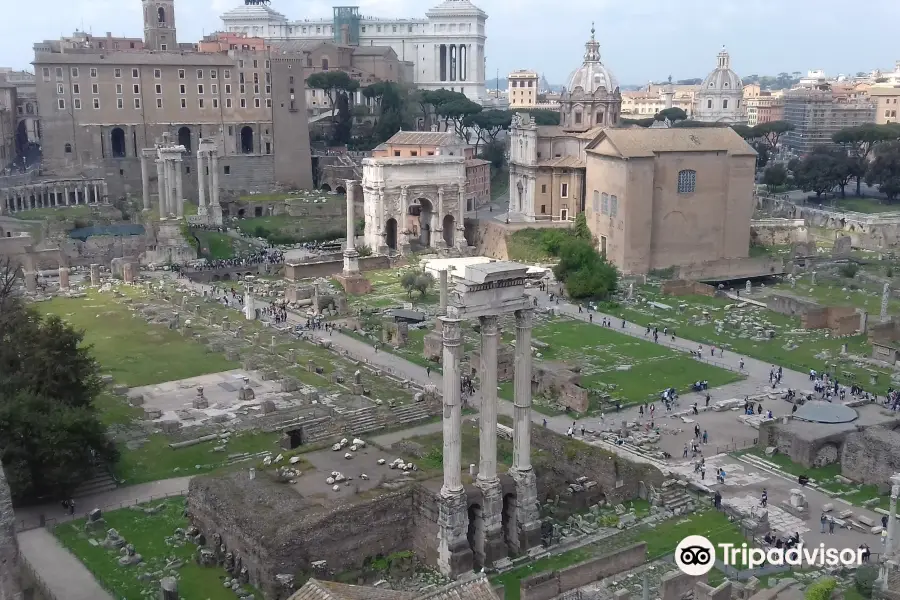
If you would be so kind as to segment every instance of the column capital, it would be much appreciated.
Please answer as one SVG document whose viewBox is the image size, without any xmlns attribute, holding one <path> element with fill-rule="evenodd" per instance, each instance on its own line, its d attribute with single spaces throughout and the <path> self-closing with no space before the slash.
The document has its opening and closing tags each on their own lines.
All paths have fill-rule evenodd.
<svg viewBox="0 0 900 600">
<path fill-rule="evenodd" d="M 479 317 L 479 318 L 482 335 L 491 336 L 495 336 L 499 335 L 499 318 L 495 315 L 487 315 Z"/>
<path fill-rule="evenodd" d="M 346 184 L 347 190 L 349 193 L 350 188 L 355 185 L 359 185 L 361 183 L 360 180 L 352 179 L 343 179 L 344 183 Z"/>
<path fill-rule="evenodd" d="M 443 345 L 449 347 L 458 347 L 461 343 L 461 321 L 462 320 L 450 317 L 439 317 L 442 324 L 442 333 Z"/>
<path fill-rule="evenodd" d="M 533 325 L 533 309 L 529 308 L 515 311 L 516 324 L 517 328 L 524 328 L 531 329 Z"/>
</svg>

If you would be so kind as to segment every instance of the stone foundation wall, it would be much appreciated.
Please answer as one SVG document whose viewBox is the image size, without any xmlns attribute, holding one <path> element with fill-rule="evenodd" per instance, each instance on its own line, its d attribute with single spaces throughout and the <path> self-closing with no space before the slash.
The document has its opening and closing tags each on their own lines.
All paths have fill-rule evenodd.
<svg viewBox="0 0 900 600">
<path fill-rule="evenodd" d="M 86 266 L 92 264 L 108 265 L 113 259 L 128 256 L 139 256 L 145 253 L 147 249 L 155 244 L 155 239 L 146 235 L 122 236 L 92 236 L 85 241 L 75 240 L 67 237 L 60 245 L 60 249 L 64 251 L 69 260 L 71 266 Z"/>
<path fill-rule="evenodd" d="M 341 273 L 343 269 L 343 258 L 299 264 L 285 264 L 285 278 L 289 281 L 297 281 L 310 278 L 329 277 Z M 360 271 L 384 269 L 391 267 L 390 258 L 386 256 L 372 256 L 358 259 Z"/>
<path fill-rule="evenodd" d="M 777 258 L 749 258 L 742 258 L 724 259 L 680 267 L 677 279 L 702 281 L 709 280 L 739 279 L 779 274 L 784 272 L 784 265 L 782 260 Z"/>
<path fill-rule="evenodd" d="M 843 446 L 840 462 L 842 475 L 855 481 L 865 484 L 887 485 L 892 475 L 900 470 L 900 432 L 878 427 L 871 427 L 865 430 L 848 435 Z"/>
<path fill-rule="evenodd" d="M 759 245 L 768 246 L 788 245 L 796 243 L 804 243 L 808 241 L 808 228 L 804 219 L 775 219 L 760 219 L 751 221 L 751 240 Z"/>
<path fill-rule="evenodd" d="M 660 583 L 658 594 L 661 600 L 681 600 L 687 594 L 694 591 L 696 584 L 701 583 L 706 583 L 708 580 L 708 574 L 698 577 L 694 576 L 690 576 L 678 570 L 665 574 Z"/>
<path fill-rule="evenodd" d="M 711 297 L 715 295 L 716 290 L 713 286 L 694 281 L 682 280 L 669 280 L 663 282 L 661 286 L 661 293 L 664 294 L 674 296 L 699 295 L 707 296 Z"/>
<path fill-rule="evenodd" d="M 824 306 L 814 301 L 786 293 L 778 292 L 770 294 L 766 301 L 767 308 L 775 312 L 790 316 L 799 316 L 801 320 L 801 326 L 805 329 L 831 329 L 835 335 L 851 335 L 856 333 L 859 329 L 861 321 L 859 313 L 856 308 L 849 306 Z"/>
<path fill-rule="evenodd" d="M 847 436 L 851 431 L 846 430 L 837 432 L 812 439 L 808 439 L 805 435 L 799 435 L 794 429 L 799 428 L 806 432 L 806 423 L 794 423 L 790 418 L 786 424 L 779 420 L 761 423 L 759 430 L 758 447 L 763 450 L 768 447 L 775 447 L 779 453 L 787 455 L 791 460 L 807 468 L 811 468 L 837 462 L 840 457 L 843 445 Z"/>
<path fill-rule="evenodd" d="M 537 574 L 523 579 L 520 584 L 520 597 L 524 600 L 550 600 L 566 592 L 605 578 L 636 568 L 645 562 L 647 542 L 641 542 L 614 552 L 594 558 L 561 570 Z"/>
<path fill-rule="evenodd" d="M 589 406 L 588 390 L 580 386 L 580 376 L 558 365 L 542 364 L 538 362 L 533 366 L 532 395 L 539 395 L 548 394 L 560 404 L 580 413 L 587 413 Z"/>
</svg>

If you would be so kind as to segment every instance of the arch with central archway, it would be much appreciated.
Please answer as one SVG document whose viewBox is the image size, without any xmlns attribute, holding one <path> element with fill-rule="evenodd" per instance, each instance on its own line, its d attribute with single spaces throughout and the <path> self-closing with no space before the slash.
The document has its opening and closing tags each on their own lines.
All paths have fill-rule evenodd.
<svg viewBox="0 0 900 600">
<path fill-rule="evenodd" d="M 184 146 L 188 154 L 191 154 L 192 150 L 192 146 L 191 141 L 192 137 L 192 133 L 190 128 L 186 126 L 182 126 L 178 131 L 178 144 Z"/>
<path fill-rule="evenodd" d="M 254 152 L 254 133 L 252 127 L 248 126 L 244 126 L 240 131 L 241 151 L 244 154 L 250 154 Z"/>
<path fill-rule="evenodd" d="M 122 158 L 126 157 L 126 147 L 125 134 L 123 129 L 119 127 L 114 127 L 110 133 L 110 145 L 112 154 L 114 158 Z"/>
</svg>

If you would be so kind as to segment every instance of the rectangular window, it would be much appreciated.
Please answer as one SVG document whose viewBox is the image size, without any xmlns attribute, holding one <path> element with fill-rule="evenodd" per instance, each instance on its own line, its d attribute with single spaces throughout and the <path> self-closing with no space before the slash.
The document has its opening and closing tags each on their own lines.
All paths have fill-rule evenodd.
<svg viewBox="0 0 900 600">
<path fill-rule="evenodd" d="M 254 100 L 254 104 L 255 108 L 260 108 L 261 104 L 260 102 L 260 98 L 255 98 Z"/>
<path fill-rule="evenodd" d="M 271 94 L 271 85 L 266 85 L 265 89 L 265 93 L 267 94 Z"/>
<path fill-rule="evenodd" d="M 140 109 L 141 107 L 141 99 L 139 98 L 134 98 L 134 108 L 136 109 Z"/>
<path fill-rule="evenodd" d="M 203 79 L 203 70 L 201 69 L 197 69 L 196 71 L 197 79 Z"/>
<path fill-rule="evenodd" d="M 231 79 L 231 73 L 230 69 L 225 69 L 224 72 L 224 79 L 227 79 L 225 80 Z"/>
<path fill-rule="evenodd" d="M 541 188 L 541 192 L 542 194 L 546 194 L 547 192 L 547 188 L 546 184 L 542 184 Z"/>
<path fill-rule="evenodd" d="M 210 79 L 217 79 L 217 70 L 213 69 L 214 70 L 210 70 Z"/>
<path fill-rule="evenodd" d="M 72 67 L 71 70 L 71 76 L 72 78 L 76 78 L 79 77 L 79 69 L 76 67 Z"/>
<path fill-rule="evenodd" d="M 133 87 L 133 93 L 137 95 L 141 94 L 140 93 L 140 85 L 138 84 L 134 84 Z"/>
<path fill-rule="evenodd" d="M 44 81 L 49 81 L 50 77 L 50 70 L 48 67 L 44 67 L 43 69 L 42 67 L 42 73 Z"/>
<path fill-rule="evenodd" d="M 272 99 L 270 98 L 266 98 L 266 106 L 267 108 L 271 108 L 272 106 Z"/>
<path fill-rule="evenodd" d="M 161 84 L 156 84 L 155 86 L 155 90 L 156 94 L 162 94 L 162 89 Z"/>
<path fill-rule="evenodd" d="M 204 109 L 205 108 L 204 103 L 204 99 L 202 98 L 201 97 L 198 101 L 198 106 L 200 109 Z"/>
<path fill-rule="evenodd" d="M 613 195 L 610 198 L 610 217 L 616 217 L 617 215 L 618 205 L 618 201 L 617 196 Z"/>
<path fill-rule="evenodd" d="M 270 69 L 270 62 L 271 61 L 267 60 L 265 62 L 265 69 Z"/>
<path fill-rule="evenodd" d="M 259 94 L 260 92 L 260 87 L 257 83 L 257 85 L 254 85 L 254 94 Z"/>
<path fill-rule="evenodd" d="M 679 194 L 692 193 L 695 191 L 696 179 L 696 171 L 692 170 L 683 170 L 678 172 L 678 179 L 677 190 Z"/>
<path fill-rule="evenodd" d="M 81 110 L 81 100 L 80 98 L 77 98 L 73 99 L 73 105 L 74 109 L 79 110 Z"/>
<path fill-rule="evenodd" d="M 157 98 L 156 101 L 156 105 L 157 109 L 162 109 L 163 107 L 163 102 L 162 98 Z"/>
<path fill-rule="evenodd" d="M 180 84 L 179 86 L 180 94 L 184 95 L 185 93 L 186 95 L 186 85 L 184 84 Z"/>
<path fill-rule="evenodd" d="M 242 108 L 246 108 L 246 100 L 245 98 L 241 98 L 240 101 L 240 107 Z"/>
<path fill-rule="evenodd" d="M 57 87 L 57 94 L 62 96 L 65 92 L 64 84 L 58 82 Z"/>
<path fill-rule="evenodd" d="M 218 94 L 218 85 L 216 84 L 211 84 L 211 94 L 216 95 Z"/>
<path fill-rule="evenodd" d="M 65 99 L 59 97 L 58 102 L 58 109 L 63 110 L 66 108 Z"/>
<path fill-rule="evenodd" d="M 259 82 L 259 75 L 258 73 L 254 73 L 253 76 L 253 80 L 254 84 L 258 84 Z"/>
<path fill-rule="evenodd" d="M 116 84 L 116 94 L 118 95 L 122 95 L 123 93 L 123 88 L 122 84 Z"/>
<path fill-rule="evenodd" d="M 99 110 L 100 108 L 100 102 L 99 98 L 93 98 L 93 108 Z"/>
<path fill-rule="evenodd" d="M 136 78 L 135 79 L 139 78 L 139 70 L 135 68 L 133 69 L 132 70 L 132 78 Z"/>
<path fill-rule="evenodd" d="M 162 44 L 160 45 L 161 51 L 167 51 L 167 44 Z"/>
<path fill-rule="evenodd" d="M 75 83 L 77 84 L 73 84 L 73 94 L 77 95 L 80 94 L 80 88 L 79 84 Z"/>
<path fill-rule="evenodd" d="M 595 214 L 600 213 L 600 192 L 594 189 L 593 194 L 592 209 Z"/>
<path fill-rule="evenodd" d="M 179 69 L 178 74 L 179 79 L 185 79 L 185 70 L 183 69 Z"/>
<path fill-rule="evenodd" d="M 63 68 L 61 67 L 57 67 L 56 70 L 56 78 L 59 79 L 63 79 Z"/>
<path fill-rule="evenodd" d="M 418 156 L 418 152 L 416 151 L 411 151 L 411 156 L 416 157 L 414 156 Z"/>
<path fill-rule="evenodd" d="M 117 98 L 117 109 L 124 109 L 124 100 L 121 98 Z"/>
<path fill-rule="evenodd" d="M 154 78 L 157 79 L 161 79 L 161 70 L 159 69 L 155 69 L 154 72 Z"/>
<path fill-rule="evenodd" d="M 245 90 L 245 85 L 241 84 L 240 87 L 239 93 L 242 95 L 246 93 Z"/>
<path fill-rule="evenodd" d="M 99 93 L 99 85 L 95 83 L 96 84 L 92 84 L 92 93 L 96 95 L 97 94 Z"/>
<path fill-rule="evenodd" d="M 212 101 L 212 108 L 214 108 L 214 109 L 219 107 L 219 103 L 218 98 L 213 98 Z"/>
<path fill-rule="evenodd" d="M 244 73 L 242 72 L 240 73 L 239 74 L 239 83 L 243 84 L 245 81 Z"/>
<path fill-rule="evenodd" d="M 185 98 L 181 98 L 180 103 L 182 109 L 186 108 L 186 100 Z"/>
<path fill-rule="evenodd" d="M 609 215 L 609 195 L 606 193 L 602 193 L 601 208 L 600 212 L 604 215 Z"/>
<path fill-rule="evenodd" d="M 90 77 L 93 78 L 97 78 L 98 76 L 98 72 L 97 68 L 91 68 L 90 71 Z"/>
<path fill-rule="evenodd" d="M 229 96 L 232 92 L 231 84 L 226 84 L 225 87 L 225 94 L 229 94 Z"/>
<path fill-rule="evenodd" d="M 244 63 L 243 59 L 240 59 L 239 62 L 239 69 L 243 69 L 244 67 Z"/>
<path fill-rule="evenodd" d="M 561 184 L 560 193 L 560 197 L 563 198 L 567 198 L 568 196 L 568 185 L 567 183 L 563 183 Z"/>
<path fill-rule="evenodd" d="M 226 103 L 225 107 L 230 109 L 231 107 L 232 109 L 232 99 L 230 98 L 226 98 Z"/>
<path fill-rule="evenodd" d="M 197 88 L 199 96 L 200 94 L 201 96 L 204 92 L 204 88 L 202 84 L 198 84 Z"/>
</svg>

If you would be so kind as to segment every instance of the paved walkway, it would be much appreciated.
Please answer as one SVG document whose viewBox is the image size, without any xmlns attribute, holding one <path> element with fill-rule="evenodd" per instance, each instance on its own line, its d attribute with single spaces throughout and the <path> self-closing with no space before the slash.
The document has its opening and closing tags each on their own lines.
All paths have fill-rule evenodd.
<svg viewBox="0 0 900 600">
<path fill-rule="evenodd" d="M 48 529 L 42 527 L 19 533 L 17 537 L 21 555 L 53 595 L 59 600 L 113 600 L 112 596 L 99 585 L 92 575 L 78 559 L 62 546 Z"/>
</svg>

